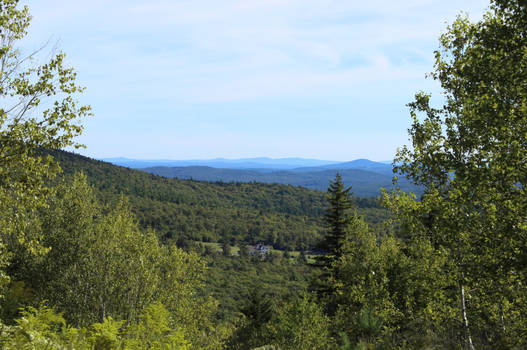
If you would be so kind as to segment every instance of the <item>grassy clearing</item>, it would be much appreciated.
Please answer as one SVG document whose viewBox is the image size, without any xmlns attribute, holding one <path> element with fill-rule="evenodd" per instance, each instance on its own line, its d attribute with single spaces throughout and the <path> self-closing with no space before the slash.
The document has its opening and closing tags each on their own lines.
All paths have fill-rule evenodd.
<svg viewBox="0 0 527 350">
<path fill-rule="evenodd" d="M 210 249 L 214 252 L 219 254 L 223 253 L 222 245 L 221 243 L 205 242 L 196 242 Z M 276 249 L 271 246 L 267 246 L 271 254 L 279 254 L 282 258 L 285 252 L 286 251 L 282 250 Z M 290 259 L 298 259 L 301 253 L 300 251 L 289 251 Z M 309 264 L 314 263 L 316 255 L 310 254 L 306 251 L 306 257 Z M 239 254 L 240 246 L 231 246 L 231 255 L 235 256 Z M 246 246 L 250 249 L 250 244 Z"/>
</svg>

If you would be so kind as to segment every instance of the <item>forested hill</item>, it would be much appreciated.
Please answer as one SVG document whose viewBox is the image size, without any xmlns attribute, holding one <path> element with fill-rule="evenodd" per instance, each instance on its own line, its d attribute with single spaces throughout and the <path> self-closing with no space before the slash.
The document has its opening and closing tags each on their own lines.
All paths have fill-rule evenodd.
<svg viewBox="0 0 527 350">
<path fill-rule="evenodd" d="M 216 168 L 205 166 L 168 167 L 160 166 L 144 168 L 140 170 L 158 175 L 171 178 L 203 180 L 204 181 L 247 182 L 277 183 L 303 187 L 321 191 L 325 191 L 330 180 L 334 178 L 338 171 L 347 186 L 353 186 L 353 192 L 359 197 L 376 197 L 380 195 L 380 189 L 385 188 L 389 189 L 393 187 L 392 181 L 393 175 L 390 165 L 380 164 L 384 167 L 374 168 L 339 168 L 338 165 L 323 167 L 301 168 L 290 170 L 246 169 L 236 169 Z M 405 192 L 421 192 L 421 189 L 413 185 L 405 178 L 401 178 L 397 185 Z"/>
<path fill-rule="evenodd" d="M 89 183 L 97 189 L 101 197 L 107 202 L 123 193 L 129 198 L 132 209 L 139 219 L 142 226 L 154 228 L 163 239 L 176 240 L 189 240 L 209 242 L 241 242 L 252 243 L 263 242 L 279 249 L 306 249 L 312 247 L 324 229 L 322 219 L 326 204 L 326 193 L 288 185 L 253 183 L 228 183 L 170 179 L 119 166 L 63 151 L 53 151 L 52 154 L 60 163 L 65 175 L 81 171 L 87 175 Z M 372 225 L 386 218 L 387 212 L 379 206 L 375 199 L 356 199 L 358 210 Z"/>
<path fill-rule="evenodd" d="M 158 201 L 192 205 L 197 204 L 213 207 L 248 207 L 257 208 L 266 212 L 282 212 L 290 214 L 305 214 L 318 217 L 322 212 L 321 206 L 325 204 L 325 197 L 323 193 L 290 186 L 277 186 L 254 183 L 250 184 L 211 182 L 171 179 L 119 166 L 72 153 L 63 151 L 54 151 L 53 156 L 58 160 L 66 175 L 82 170 L 88 176 L 90 181 L 95 187 L 108 193 L 121 193 Z"/>
</svg>

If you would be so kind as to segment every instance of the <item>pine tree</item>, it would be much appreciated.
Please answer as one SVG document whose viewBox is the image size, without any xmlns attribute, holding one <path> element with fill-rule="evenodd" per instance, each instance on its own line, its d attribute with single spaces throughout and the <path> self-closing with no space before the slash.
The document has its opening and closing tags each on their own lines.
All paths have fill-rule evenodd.
<svg viewBox="0 0 527 350">
<path fill-rule="evenodd" d="M 361 220 L 353 211 L 354 207 L 351 196 L 351 187 L 345 188 L 339 173 L 337 173 L 335 179 L 330 182 L 327 193 L 329 207 L 326 212 L 325 217 L 327 228 L 327 232 L 323 240 L 319 243 L 318 248 L 322 250 L 323 254 L 316 257 L 316 263 L 322 270 L 318 277 L 311 282 L 310 289 L 316 292 L 319 297 L 325 300 L 326 310 L 330 315 L 334 314 L 337 309 L 338 301 L 335 297 L 337 281 L 340 281 L 340 274 L 337 262 L 346 254 L 349 249 L 350 245 L 345 243 L 351 239 L 354 223 Z"/>
<path fill-rule="evenodd" d="M 269 340 L 269 323 L 273 317 L 274 310 L 271 298 L 265 295 L 261 284 L 257 283 L 251 290 L 247 298 L 246 305 L 240 310 L 245 317 L 241 325 L 233 335 L 230 340 L 229 349 L 252 349 L 266 344 Z"/>
<path fill-rule="evenodd" d="M 351 187 L 345 188 L 339 173 L 337 173 L 335 179 L 331 181 L 327 192 L 327 196 L 330 206 L 325 214 L 325 218 L 328 228 L 328 230 L 323 240 L 319 245 L 319 248 L 325 251 L 325 255 L 320 256 L 317 260 L 322 267 L 330 268 L 333 262 L 337 260 L 343 255 L 345 243 L 350 230 L 350 226 L 353 221 L 355 215 L 351 213 L 354 206 L 352 199 Z"/>
</svg>

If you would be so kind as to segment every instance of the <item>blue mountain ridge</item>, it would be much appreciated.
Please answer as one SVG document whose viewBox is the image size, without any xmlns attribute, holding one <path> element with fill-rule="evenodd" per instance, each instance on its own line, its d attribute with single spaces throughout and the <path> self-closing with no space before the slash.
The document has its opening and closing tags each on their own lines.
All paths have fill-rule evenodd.
<svg viewBox="0 0 527 350">
<path fill-rule="evenodd" d="M 188 179 L 213 182 L 219 181 L 226 182 L 256 182 L 284 184 L 304 187 L 322 191 L 326 190 L 330 180 L 334 179 L 336 172 L 340 173 L 346 186 L 351 186 L 354 194 L 361 197 L 374 197 L 379 195 L 381 187 L 389 190 L 393 188 L 392 180 L 394 175 L 392 171 L 392 165 L 365 159 L 358 159 L 347 162 L 338 162 L 313 159 L 293 158 L 286 158 L 276 159 L 261 157 L 262 158 L 228 159 L 221 158 L 206 160 L 138 160 L 122 158 L 104 159 L 117 165 L 129 167 L 169 178 Z M 419 188 L 411 184 L 405 178 L 400 178 L 398 185 L 403 191 L 422 192 Z"/>
<path fill-rule="evenodd" d="M 101 160 L 117 165 L 136 169 L 159 166 L 172 167 L 199 166 L 206 166 L 216 168 L 245 169 L 259 169 L 263 171 L 268 171 L 265 169 L 308 171 L 331 169 L 391 169 L 390 165 L 365 159 L 359 159 L 349 162 L 342 162 L 316 159 L 296 158 L 273 158 L 263 157 L 253 158 L 231 159 L 220 158 L 200 160 L 185 160 L 149 159 L 143 160 L 119 157 L 115 158 L 102 158 Z"/>
</svg>

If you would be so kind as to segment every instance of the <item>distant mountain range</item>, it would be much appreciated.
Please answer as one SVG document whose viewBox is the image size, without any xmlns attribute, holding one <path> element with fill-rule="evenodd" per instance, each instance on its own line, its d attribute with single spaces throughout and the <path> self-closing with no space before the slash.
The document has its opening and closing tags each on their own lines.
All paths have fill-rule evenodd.
<svg viewBox="0 0 527 350">
<path fill-rule="evenodd" d="M 258 158 L 232 159 L 219 158 L 207 160 L 141 160 L 125 158 L 104 158 L 99 160 L 111 163 L 115 165 L 123 166 L 136 169 L 142 168 L 159 166 L 174 167 L 197 166 L 205 166 L 217 168 L 244 169 L 278 169 L 282 170 L 291 169 L 302 167 L 315 167 L 336 164 L 340 162 L 313 159 L 297 158 L 281 158 L 277 159 L 262 157 Z"/>
<path fill-rule="evenodd" d="M 391 172 L 391 161 L 381 162 L 377 162 L 366 159 L 359 159 L 348 162 L 344 162 L 314 159 L 300 158 L 269 158 L 265 157 L 253 158 L 231 159 L 219 158 L 203 160 L 168 160 L 164 159 L 150 160 L 142 160 L 119 157 L 115 158 L 102 158 L 100 160 L 117 165 L 135 169 L 163 166 L 168 167 L 207 166 L 207 167 L 233 169 L 253 169 L 290 170 L 301 171 L 300 167 L 307 171 L 327 169 L 389 169 Z"/>
<path fill-rule="evenodd" d="M 339 162 L 313 159 L 293 158 L 273 159 L 269 158 L 229 159 L 195 160 L 138 160 L 123 158 L 111 158 L 103 160 L 118 165 L 133 168 L 169 178 L 188 179 L 215 182 L 256 182 L 286 184 L 324 191 L 327 189 L 330 180 L 334 179 L 337 172 L 341 174 L 346 185 L 351 186 L 354 194 L 360 197 L 370 197 L 379 196 L 381 188 L 393 189 L 392 180 L 393 176 L 392 165 L 385 162 L 376 162 L 365 159 L 359 159 L 348 162 Z M 400 179 L 398 185 L 404 191 L 422 192 L 418 188 L 410 183 L 405 179 Z"/>
</svg>

